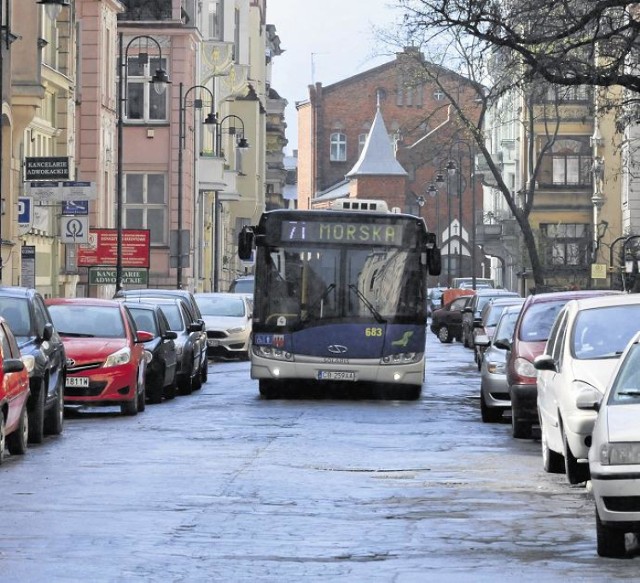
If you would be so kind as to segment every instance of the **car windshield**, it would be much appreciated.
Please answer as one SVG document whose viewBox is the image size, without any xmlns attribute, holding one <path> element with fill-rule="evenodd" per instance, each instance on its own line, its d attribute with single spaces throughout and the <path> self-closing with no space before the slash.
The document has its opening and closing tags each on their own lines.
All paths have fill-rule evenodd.
<svg viewBox="0 0 640 583">
<path fill-rule="evenodd" d="M 129 310 L 135 322 L 137 330 L 147 331 L 157 336 L 158 332 L 156 322 L 153 316 L 153 312 L 148 309 L 134 307 L 129 309 Z"/>
<path fill-rule="evenodd" d="M 610 306 L 583 310 L 578 313 L 573 330 L 571 350 L 576 359 L 614 358 L 619 356 L 624 350 L 628 343 L 640 327 L 640 305 L 627 305 L 623 306 Z"/>
<path fill-rule="evenodd" d="M 31 336 L 31 322 L 29 309 L 29 305 L 27 299 L 10 297 L 0 297 L 0 314 L 7 322 L 15 337 Z"/>
<path fill-rule="evenodd" d="M 500 319 L 502 313 L 508 306 L 508 304 L 494 304 L 489 307 L 484 319 L 484 327 L 495 327 Z"/>
<path fill-rule="evenodd" d="M 627 355 L 619 370 L 611 390 L 608 403 L 611 404 L 633 404 L 640 403 L 640 344 L 635 343 L 631 346 Z"/>
<path fill-rule="evenodd" d="M 49 306 L 49 310 L 54 325 L 60 335 L 65 336 L 111 338 L 125 338 L 125 330 L 121 312 L 119 307 L 71 304 L 54 304 Z"/>
<path fill-rule="evenodd" d="M 169 325 L 169 329 L 172 331 L 180 331 L 184 330 L 184 323 L 180 311 L 179 307 L 177 303 L 168 303 L 166 304 L 159 304 L 161 309 L 168 321 Z"/>
<path fill-rule="evenodd" d="M 540 342 L 547 341 L 549 336 L 550 331 L 557 314 L 568 301 L 564 299 L 562 300 L 537 303 L 532 303 L 523 315 L 522 322 L 520 326 L 519 339 L 526 342 Z"/>
<path fill-rule="evenodd" d="M 254 279 L 238 279 L 233 282 L 229 292 L 238 293 L 254 293 Z"/>
<path fill-rule="evenodd" d="M 499 340 L 511 340 L 515 329 L 515 325 L 519 314 L 519 310 L 503 310 L 502 317 L 499 319 L 494 336 L 494 341 Z"/>
<path fill-rule="evenodd" d="M 205 316 L 242 317 L 245 315 L 245 302 L 241 297 L 233 296 L 197 296 L 196 300 L 199 306 L 201 313 Z"/>
</svg>

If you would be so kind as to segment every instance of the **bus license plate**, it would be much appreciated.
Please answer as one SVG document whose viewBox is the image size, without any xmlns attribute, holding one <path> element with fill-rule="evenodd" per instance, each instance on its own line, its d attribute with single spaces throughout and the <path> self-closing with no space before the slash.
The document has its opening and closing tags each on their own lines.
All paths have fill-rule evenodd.
<svg viewBox="0 0 640 583">
<path fill-rule="evenodd" d="M 317 378 L 318 380 L 341 381 L 355 381 L 356 377 L 355 372 L 351 371 L 318 371 Z"/>
<path fill-rule="evenodd" d="M 89 387 L 89 377 L 68 377 L 66 380 L 66 387 L 72 388 L 76 387 L 80 387 L 85 388 Z"/>
</svg>

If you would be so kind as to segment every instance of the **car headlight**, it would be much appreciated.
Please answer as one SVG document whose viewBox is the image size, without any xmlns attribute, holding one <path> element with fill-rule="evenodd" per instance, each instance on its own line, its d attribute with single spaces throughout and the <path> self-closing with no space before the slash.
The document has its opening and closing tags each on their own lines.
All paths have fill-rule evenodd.
<svg viewBox="0 0 640 583">
<path fill-rule="evenodd" d="M 400 353 L 392 355 L 385 356 L 381 359 L 380 364 L 384 365 L 405 364 L 409 364 L 417 362 L 423 359 L 425 353 L 419 352 L 408 352 L 406 353 Z"/>
<path fill-rule="evenodd" d="M 603 465 L 623 465 L 640 464 L 640 443 L 631 442 L 629 443 L 606 443 L 601 445 L 600 452 L 600 463 Z"/>
<path fill-rule="evenodd" d="M 145 350 L 144 354 L 144 358 L 147 364 L 151 363 L 153 359 L 153 356 L 151 352 Z"/>
<path fill-rule="evenodd" d="M 125 347 L 108 356 L 103 366 L 104 368 L 109 367 L 118 366 L 126 364 L 130 362 L 131 356 L 131 350 L 127 347 Z"/>
<path fill-rule="evenodd" d="M 35 357 L 32 355 L 26 355 L 21 357 L 22 360 L 25 367 L 25 369 L 28 373 L 30 377 L 33 372 L 35 367 Z"/>
<path fill-rule="evenodd" d="M 244 326 L 242 327 L 237 327 L 229 329 L 227 331 L 228 334 L 232 334 L 239 333 L 245 331 L 246 328 Z"/>
<path fill-rule="evenodd" d="M 538 372 L 530 361 L 521 357 L 517 357 L 514 362 L 514 369 L 517 374 L 524 377 L 537 378 L 537 372 Z"/>
<path fill-rule="evenodd" d="M 289 352 L 285 351 L 281 349 L 275 348 L 268 346 L 253 346 L 253 353 L 257 356 L 269 359 L 278 360 L 294 361 L 293 355 Z"/>
<path fill-rule="evenodd" d="M 506 362 L 499 362 L 489 361 L 486 363 L 487 371 L 491 374 L 506 374 Z"/>
</svg>

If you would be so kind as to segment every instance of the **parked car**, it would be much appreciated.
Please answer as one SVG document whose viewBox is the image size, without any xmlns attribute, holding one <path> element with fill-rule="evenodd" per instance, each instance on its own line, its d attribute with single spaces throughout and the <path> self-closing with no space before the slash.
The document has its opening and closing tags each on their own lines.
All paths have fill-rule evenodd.
<svg viewBox="0 0 640 583">
<path fill-rule="evenodd" d="M 25 361 L 27 361 L 30 367 L 33 363 L 33 356 L 26 356 L 21 358 L 20 351 L 15 338 L 5 320 L 0 317 L 0 465 L 4 461 L 5 451 L 5 445 L 11 454 L 20 455 L 24 454 L 27 448 L 29 423 L 28 419 L 29 378 Z"/>
<path fill-rule="evenodd" d="M 59 434 L 63 432 L 64 409 L 64 388 L 66 369 L 66 358 L 64 344 L 56 330 L 43 298 L 35 289 L 20 287 L 0 287 L 0 315 L 4 318 L 11 329 L 20 349 L 21 355 L 33 357 L 33 366 L 29 368 L 30 397 L 28 403 L 29 425 L 29 442 L 34 443 L 41 443 L 45 434 Z"/>
<path fill-rule="evenodd" d="M 427 317 L 432 317 L 434 310 L 442 308 L 442 300 L 443 292 L 449 288 L 443 287 L 435 287 L 427 289 L 427 298 L 426 303 Z"/>
<path fill-rule="evenodd" d="M 163 398 L 168 399 L 175 398 L 177 391 L 177 353 L 174 341 L 177 337 L 177 333 L 172 331 L 164 313 L 158 305 L 141 303 L 125 302 L 125 306 L 133 317 L 137 331 L 143 330 L 152 334 L 154 338 L 144 343 L 144 348 L 151 356 L 146 368 L 145 379 L 146 398 L 152 404 L 160 403 Z"/>
<path fill-rule="evenodd" d="M 201 322 L 194 320 L 192 315 L 180 298 L 167 296 L 162 298 L 131 298 L 127 300 L 128 305 L 136 302 L 145 303 L 152 302 L 161 309 L 168 323 L 170 330 L 176 333 L 174 341 L 176 352 L 176 379 L 178 390 L 181 395 L 189 395 L 194 390 L 200 389 L 202 385 L 202 380 L 200 372 L 200 335 L 202 328 Z"/>
<path fill-rule="evenodd" d="M 477 343 L 478 336 L 486 336 L 490 341 L 493 336 L 498 321 L 502 312 L 507 306 L 516 305 L 521 306 L 524 302 L 524 298 L 518 297 L 507 297 L 503 298 L 499 297 L 491 300 L 486 304 L 481 313 L 480 321 L 476 323 L 473 332 L 474 351 L 475 361 L 479 370 L 481 369 L 482 359 L 486 345 Z"/>
<path fill-rule="evenodd" d="M 134 299 L 138 300 L 146 298 L 148 299 L 161 298 L 178 298 L 183 302 L 190 315 L 190 320 L 201 325 L 195 344 L 194 351 L 198 361 L 198 369 L 200 372 L 200 379 L 195 388 L 199 388 L 201 384 L 207 381 L 208 375 L 207 340 L 205 325 L 201 312 L 193 294 L 189 290 L 181 289 L 165 289 L 143 288 L 145 289 L 125 290 L 117 291 L 114 297 L 116 299 Z"/>
<path fill-rule="evenodd" d="M 208 343 L 208 356 L 230 356 L 248 359 L 249 354 L 252 324 L 252 296 L 244 294 L 216 293 L 196 293 L 195 298 L 205 321 Z"/>
<path fill-rule="evenodd" d="M 480 394 L 481 416 L 483 422 L 496 422 L 500 420 L 504 411 L 509 409 L 511 405 L 506 374 L 506 353 L 510 349 L 516 322 L 522 307 L 521 303 L 504 307 L 501 313 L 493 335 L 491 339 L 486 335 L 478 336 L 476 340 L 478 344 L 487 346 L 481 362 L 481 381 Z"/>
<path fill-rule="evenodd" d="M 543 353 L 534 360 L 534 367 L 538 370 L 537 385 L 537 404 L 541 430 L 543 464 L 546 471 L 558 471 L 564 466 L 568 483 L 575 484 L 589 480 L 588 453 L 596 412 L 577 409 L 576 396 L 584 389 L 592 389 L 602 395 L 617 364 L 617 360 L 640 327 L 640 294 L 631 294 L 582 299 L 569 301 L 557 317 Z"/>
<path fill-rule="evenodd" d="M 528 296 L 525 301 L 515 328 L 512 347 L 507 356 L 507 378 L 511 398 L 512 420 L 512 436 L 518 438 L 531 438 L 533 425 L 538 423 L 537 396 L 537 372 L 533 365 L 534 358 L 543 352 L 552 326 L 557 314 L 569 300 L 619 293 L 605 290 L 583 290 L 574 291 L 551 292 Z"/>
<path fill-rule="evenodd" d="M 441 308 L 433 312 L 430 329 L 437 336 L 441 343 L 450 343 L 454 339 L 460 340 L 461 334 L 461 326 L 463 309 L 466 307 L 474 296 L 472 295 L 464 295 L 458 297 Z"/>
<path fill-rule="evenodd" d="M 462 330 L 461 334 L 463 345 L 468 348 L 473 348 L 473 330 L 480 318 L 482 310 L 486 304 L 494 298 L 503 297 L 521 297 L 516 292 L 512 292 L 507 290 L 486 288 L 477 290 L 472 301 L 465 307 L 462 317 Z"/>
<path fill-rule="evenodd" d="M 229 293 L 240 293 L 253 295 L 254 291 L 254 275 L 248 276 L 242 276 L 235 279 L 231 284 L 229 289 Z"/>
<path fill-rule="evenodd" d="M 67 358 L 67 373 L 64 395 L 65 405 L 102 406 L 119 405 L 123 415 L 134 415 L 145 409 L 145 377 L 146 361 L 144 343 L 154 338 L 151 333 L 144 331 L 136 332 L 134 320 L 122 302 L 92 298 L 51 298 L 46 300 L 53 322 L 64 342 Z"/>
<path fill-rule="evenodd" d="M 576 399 L 578 408 L 582 411 L 594 413 L 598 411 L 592 434 L 592 443 L 588 454 L 592 493 L 595 502 L 597 554 L 604 557 L 622 557 L 626 554 L 625 533 L 630 532 L 637 533 L 640 522 L 640 507 L 637 502 L 640 486 L 640 334 L 636 334 L 621 357 L 603 396 L 592 389 L 580 390 Z"/>
</svg>

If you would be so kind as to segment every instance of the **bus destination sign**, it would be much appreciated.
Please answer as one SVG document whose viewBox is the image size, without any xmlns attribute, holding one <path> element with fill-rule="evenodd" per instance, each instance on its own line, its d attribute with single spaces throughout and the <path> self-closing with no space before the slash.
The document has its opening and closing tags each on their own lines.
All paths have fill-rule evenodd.
<svg viewBox="0 0 640 583">
<path fill-rule="evenodd" d="M 393 246 L 403 246 L 404 224 L 383 224 L 377 223 L 314 221 L 282 221 L 281 238 L 282 242 L 334 243 Z"/>
</svg>

